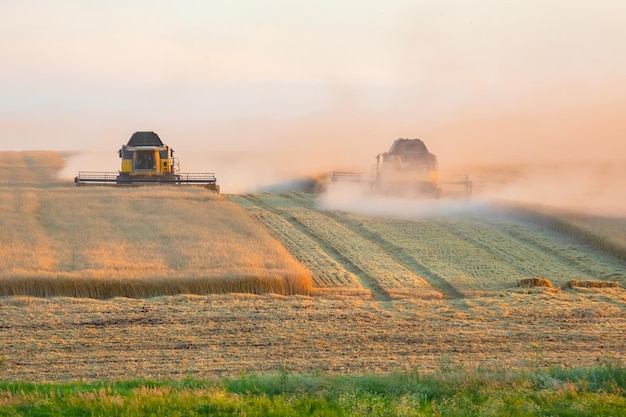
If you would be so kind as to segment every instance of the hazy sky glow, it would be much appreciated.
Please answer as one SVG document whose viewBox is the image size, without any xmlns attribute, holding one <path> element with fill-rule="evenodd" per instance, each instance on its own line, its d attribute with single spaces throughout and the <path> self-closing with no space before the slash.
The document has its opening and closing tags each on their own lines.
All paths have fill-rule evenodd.
<svg viewBox="0 0 626 417">
<path fill-rule="evenodd" d="M 234 2 L 200 1 L 4 1 L 0 1 L 0 149 L 116 150 L 135 130 L 153 130 L 178 149 L 219 150 L 287 150 L 349 153 L 354 145 L 366 156 L 385 150 L 395 137 L 422 137 L 436 153 L 460 162 L 470 151 L 486 159 L 523 160 L 541 153 L 546 160 L 568 158 L 622 159 L 626 152 L 626 56 L 624 52 L 626 3 L 620 0 L 527 0 L 338 1 L 242 0 Z M 592 140 L 596 148 L 577 152 Z"/>
</svg>

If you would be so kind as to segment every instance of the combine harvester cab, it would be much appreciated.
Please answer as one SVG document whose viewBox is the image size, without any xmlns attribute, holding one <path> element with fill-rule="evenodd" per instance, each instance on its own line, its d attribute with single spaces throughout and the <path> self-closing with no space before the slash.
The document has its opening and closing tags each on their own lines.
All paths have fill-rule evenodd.
<svg viewBox="0 0 626 417">
<path fill-rule="evenodd" d="M 157 134 L 151 131 L 135 132 L 126 145 L 123 145 L 118 154 L 121 159 L 121 170 L 117 172 L 104 172 L 80 171 L 74 180 L 77 186 L 88 185 L 114 185 L 118 186 L 131 185 L 199 185 L 218 193 L 220 190 L 214 173 L 179 173 L 179 160 L 173 156 L 174 152 L 171 148 L 163 143 Z"/>
<path fill-rule="evenodd" d="M 437 156 L 429 152 L 423 141 L 419 139 L 408 139 L 400 138 L 394 141 L 388 152 L 376 155 L 376 164 L 373 165 L 369 176 L 356 172 L 337 171 L 332 173 L 332 181 L 369 182 L 373 191 L 384 195 L 405 196 L 423 196 L 439 198 L 443 195 L 442 186 L 445 187 L 445 196 L 471 197 L 472 189 L 472 183 L 467 175 L 454 175 L 440 177 L 439 173 Z"/>
<path fill-rule="evenodd" d="M 377 155 L 377 163 L 372 167 L 373 184 L 374 190 L 383 194 L 397 195 L 420 196 L 431 196 L 437 198 L 442 194 L 438 182 L 438 161 L 436 156 L 428 151 L 424 143 L 418 139 L 399 139 L 394 141 L 388 152 Z"/>
</svg>

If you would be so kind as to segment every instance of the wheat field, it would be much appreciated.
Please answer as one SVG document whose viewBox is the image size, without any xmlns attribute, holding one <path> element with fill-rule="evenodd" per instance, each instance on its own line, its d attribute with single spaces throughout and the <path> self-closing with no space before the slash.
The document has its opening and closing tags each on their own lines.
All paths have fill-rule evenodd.
<svg viewBox="0 0 626 417">
<path fill-rule="evenodd" d="M 21 169 L 20 180 L 0 184 L 0 379 L 20 381 L 100 380 L 110 378 L 181 378 L 243 375 L 248 372 L 390 372 L 400 369 L 434 370 L 451 366 L 478 369 L 593 365 L 605 360 L 625 361 L 626 315 L 626 267 L 621 253 L 622 233 L 610 219 L 593 221 L 526 208 L 512 207 L 411 218 L 377 216 L 319 209 L 317 195 L 304 192 L 215 195 L 200 187 L 79 187 L 55 180 L 54 169 L 38 171 L 32 157 L 28 165 L 24 154 L 0 153 Z M 46 153 L 39 153 L 39 165 L 59 166 L 46 162 Z M 524 283 L 544 283 L 542 288 Z"/>
<path fill-rule="evenodd" d="M 252 220 L 240 207 L 202 188 L 139 187 L 135 188 L 92 187 L 75 187 L 72 183 L 41 186 L 34 184 L 0 185 L 0 228 L 3 244 L 0 250 L 0 295 L 63 296 L 106 298 L 117 296 L 140 297 L 185 293 L 201 294 L 227 292 L 274 292 L 280 294 L 308 294 L 311 288 L 310 272 L 300 264 L 260 225 Z M 2 157 L 14 159 L 14 152 Z"/>
<path fill-rule="evenodd" d="M 46 184 L 58 182 L 57 174 L 65 166 L 65 162 L 64 158 L 71 155 L 70 153 L 63 153 L 51 151 L 0 151 L 0 184 Z"/>
<path fill-rule="evenodd" d="M 406 298 L 459 298 L 513 291 L 528 278 L 540 277 L 559 287 L 566 287 L 572 282 L 607 282 L 601 285 L 624 285 L 626 270 L 620 251 L 607 250 L 607 243 L 618 241 L 621 231 L 609 233 L 609 227 L 599 228 L 595 222 L 584 222 L 586 229 L 574 228 L 574 217 L 558 217 L 532 208 L 495 206 L 475 208 L 471 205 L 452 214 L 440 214 L 435 210 L 428 216 L 403 217 L 362 215 L 350 212 L 322 210 L 316 206 L 317 196 L 299 192 L 279 194 L 267 193 L 229 197 L 256 218 L 302 262 L 313 272 L 314 287 L 324 288 L 326 294 L 334 289 L 341 292 L 359 285 L 379 300 Z M 446 202 L 434 202 L 445 208 Z"/>
<path fill-rule="evenodd" d="M 22 297 L 0 297 L 0 341 L 4 363 L 0 370 L 0 379 L 22 381 L 59 381 L 139 378 L 160 379 L 211 378 L 218 376 L 242 377 L 251 372 L 358 373 L 417 369 L 421 373 L 448 367 L 470 369 L 542 369 L 554 366 L 593 366 L 605 360 L 626 361 L 626 296 L 621 288 L 599 290 L 589 289 L 557 291 L 535 289 L 506 293 L 501 296 L 445 300 L 404 299 L 381 302 L 352 296 L 290 296 L 238 294 L 182 295 L 144 299 L 115 298 L 107 300 L 62 297 L 44 298 Z"/>
</svg>

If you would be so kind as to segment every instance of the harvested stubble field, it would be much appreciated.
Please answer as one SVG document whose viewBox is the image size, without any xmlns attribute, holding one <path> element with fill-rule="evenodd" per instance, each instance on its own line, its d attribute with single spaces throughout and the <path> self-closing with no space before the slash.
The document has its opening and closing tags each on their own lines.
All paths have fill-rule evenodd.
<svg viewBox="0 0 626 417">
<path fill-rule="evenodd" d="M 374 298 L 382 300 L 401 298 L 461 298 L 476 295 L 494 295 L 515 289 L 522 279 L 532 277 L 546 278 L 555 286 L 565 286 L 570 280 L 589 281 L 624 281 L 626 269 L 622 256 L 626 255 L 626 240 L 621 229 L 595 228 L 593 221 L 587 222 L 587 233 L 569 233 L 570 218 L 566 216 L 556 218 L 552 211 L 494 205 L 473 207 L 469 202 L 467 210 L 458 211 L 453 214 L 406 217 L 374 217 L 339 211 L 323 211 L 316 208 L 314 195 L 295 192 L 278 195 L 271 193 L 228 197 L 251 213 L 304 264 L 312 271 L 314 288 L 353 288 L 355 280 L 343 278 L 356 276 L 362 288 L 370 292 Z M 596 242 L 613 241 L 616 250 L 609 252 Z M 571 224 L 579 220 L 572 216 Z M 329 277 L 337 277 L 334 283 Z"/>
<path fill-rule="evenodd" d="M 0 270 L 0 379 L 33 381 L 90 380 L 137 377 L 156 378 L 205 377 L 280 370 L 300 372 L 362 372 L 414 368 L 425 371 L 447 367 L 484 368 L 594 365 L 606 359 L 626 361 L 626 304 L 623 230 L 587 219 L 526 208 L 522 210 L 493 205 L 449 215 L 408 218 L 374 217 L 316 208 L 316 195 L 301 193 L 214 196 L 203 189 L 138 188 L 122 189 L 75 187 L 71 184 L 29 181 L 0 185 L 1 200 L 2 262 Z M 519 282 L 536 276 L 549 280 L 553 288 L 520 288 Z M 572 282 L 617 282 L 618 288 L 570 288 Z"/>
</svg>

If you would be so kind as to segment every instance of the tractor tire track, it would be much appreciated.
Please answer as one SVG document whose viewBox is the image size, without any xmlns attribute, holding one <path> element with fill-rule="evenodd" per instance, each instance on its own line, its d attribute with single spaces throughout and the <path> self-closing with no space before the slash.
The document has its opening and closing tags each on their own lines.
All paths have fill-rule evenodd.
<svg viewBox="0 0 626 417">
<path fill-rule="evenodd" d="M 493 254 L 500 261 L 509 265 L 518 271 L 521 276 L 538 276 L 540 273 L 528 263 L 532 263 L 532 259 L 527 260 L 520 256 L 518 251 L 507 250 L 501 247 L 498 243 L 499 239 L 503 239 L 507 237 L 506 235 L 493 228 L 483 222 L 475 221 L 467 224 L 473 229 L 471 233 L 466 232 L 465 228 L 463 228 L 441 222 L 439 225 L 444 228 L 457 237 L 473 244 L 486 252 Z"/>
<path fill-rule="evenodd" d="M 493 294 L 517 288 L 522 279 L 533 277 L 548 278 L 554 285 L 563 285 L 572 280 L 600 280 L 623 275 L 624 268 L 621 260 L 573 236 L 544 226 L 506 211 L 493 210 L 483 213 L 472 212 L 412 219 L 375 217 L 340 211 L 323 211 L 316 207 L 314 196 L 294 192 L 286 194 L 261 194 L 250 196 L 250 200 L 279 216 L 309 239 L 331 258 L 358 277 L 362 286 L 372 290 L 374 297 L 384 300 L 406 297 L 420 297 L 426 287 L 449 299 L 462 299 L 477 294 Z"/>
<path fill-rule="evenodd" d="M 266 227 L 271 235 L 282 243 L 293 256 L 313 272 L 313 281 L 315 286 L 321 288 L 363 288 L 357 276 L 338 263 L 322 249 L 319 244 L 282 217 L 263 208 L 259 207 L 249 209 L 250 215 Z"/>
<path fill-rule="evenodd" d="M 519 243 L 533 249 L 539 256 L 549 258 L 555 266 L 560 265 L 562 279 L 601 279 L 606 276 L 610 276 L 617 271 L 625 271 L 620 257 L 594 246 L 575 236 L 550 228 L 546 228 L 541 219 L 535 218 L 522 218 L 518 216 L 510 216 L 507 222 L 503 222 L 495 217 L 484 222 L 493 225 L 500 231 Z"/>
<path fill-rule="evenodd" d="M 453 286 L 442 276 L 430 269 L 410 255 L 406 249 L 393 243 L 375 231 L 369 229 L 361 223 L 340 215 L 332 215 L 333 218 L 356 233 L 374 242 L 378 242 L 381 247 L 386 251 L 389 256 L 427 280 L 432 286 L 444 294 L 445 298 L 457 299 L 464 298 L 464 295 Z"/>
<path fill-rule="evenodd" d="M 261 198 L 248 194 L 245 198 L 255 204 L 271 213 L 280 216 L 292 225 L 297 231 L 305 236 L 312 241 L 346 270 L 358 277 L 362 286 L 370 291 L 373 298 L 379 301 L 387 301 L 391 300 L 390 294 L 380 286 L 377 280 L 361 268 L 360 268 L 347 257 L 338 251 L 331 245 L 327 244 L 324 239 L 321 239 L 317 236 L 306 226 L 301 223 L 288 213 L 268 204 Z"/>
<path fill-rule="evenodd" d="M 388 301 L 392 299 L 388 291 L 382 288 L 376 278 L 372 276 L 354 263 L 340 252 L 310 231 L 310 229 L 295 218 L 287 216 L 286 219 L 298 230 L 317 243 L 320 248 L 338 262 L 344 268 L 358 277 L 360 282 L 363 287 L 371 291 L 373 297 L 379 301 Z"/>
</svg>

